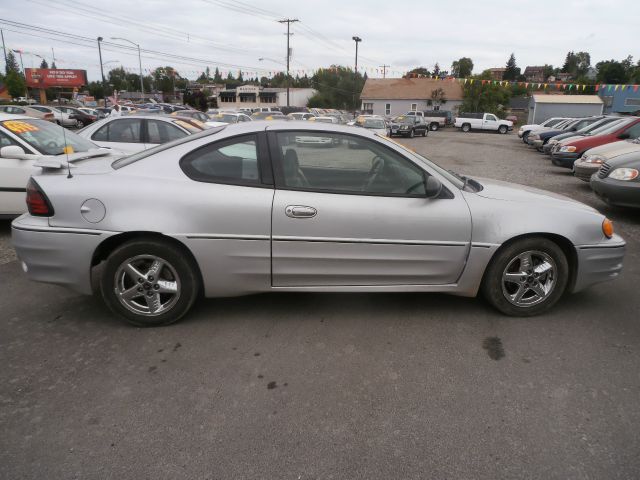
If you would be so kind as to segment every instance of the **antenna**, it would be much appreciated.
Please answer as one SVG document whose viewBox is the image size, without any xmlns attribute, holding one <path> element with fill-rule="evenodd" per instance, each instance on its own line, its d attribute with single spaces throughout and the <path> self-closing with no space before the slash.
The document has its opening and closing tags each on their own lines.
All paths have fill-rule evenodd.
<svg viewBox="0 0 640 480">
<path fill-rule="evenodd" d="M 64 142 L 63 153 L 65 153 L 66 157 L 68 174 L 67 177 L 69 179 L 73 178 L 72 174 L 71 174 L 69 158 L 69 151 L 68 147 L 66 143 L 66 132 L 65 127 L 61 125 L 61 127 L 63 131 L 63 140 Z M 62 115 L 61 117 L 61 122 L 62 124 Z"/>
</svg>

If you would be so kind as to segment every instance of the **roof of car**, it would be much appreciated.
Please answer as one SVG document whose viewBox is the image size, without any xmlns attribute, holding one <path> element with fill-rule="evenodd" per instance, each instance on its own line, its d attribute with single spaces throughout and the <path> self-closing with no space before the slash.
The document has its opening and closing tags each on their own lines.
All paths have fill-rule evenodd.
<svg viewBox="0 0 640 480">
<path fill-rule="evenodd" d="M 13 120 L 41 120 L 39 119 L 25 115 L 14 114 L 0 113 L 0 121 Z"/>
</svg>

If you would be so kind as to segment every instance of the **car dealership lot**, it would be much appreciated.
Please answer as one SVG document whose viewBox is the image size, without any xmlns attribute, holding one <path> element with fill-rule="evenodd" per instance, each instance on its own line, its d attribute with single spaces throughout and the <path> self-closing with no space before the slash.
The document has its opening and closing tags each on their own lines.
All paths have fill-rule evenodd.
<svg viewBox="0 0 640 480">
<path fill-rule="evenodd" d="M 515 134 L 464 133 L 449 128 L 419 138 L 399 140 L 442 165 L 462 173 L 528 184 L 577 198 L 609 215 L 629 245 L 622 278 L 566 298 L 550 313 L 532 319 L 505 318 L 478 299 L 419 294 L 280 294 L 202 301 L 184 322 L 168 328 L 145 330 L 128 327 L 112 316 L 98 298 L 82 297 L 58 287 L 27 282 L 5 241 L 9 231 L 7 221 L 0 224 L 0 362 L 0 478 L 63 478 L 515 478 L 632 478 L 640 475 L 638 388 L 640 357 L 640 328 L 637 317 L 640 305 L 635 288 L 639 280 L 640 224 L 637 211 L 606 208 L 584 183 L 522 144 Z"/>
</svg>

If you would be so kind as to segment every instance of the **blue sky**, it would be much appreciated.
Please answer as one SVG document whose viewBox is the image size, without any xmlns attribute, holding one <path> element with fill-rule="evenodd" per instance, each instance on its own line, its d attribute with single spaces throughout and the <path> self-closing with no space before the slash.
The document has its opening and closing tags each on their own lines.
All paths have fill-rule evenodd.
<svg viewBox="0 0 640 480">
<path fill-rule="evenodd" d="M 193 78 L 207 66 L 236 71 L 238 66 L 252 74 L 284 69 L 286 27 L 275 20 L 282 18 L 299 18 L 301 22 L 292 25 L 292 70 L 302 72 L 333 64 L 354 65 L 354 35 L 361 37 L 359 63 L 371 76 L 378 76 L 383 64 L 392 65 L 388 70 L 393 77 L 417 65 L 432 69 L 437 61 L 442 69 L 449 69 L 452 61 L 462 56 L 472 57 L 476 73 L 486 68 L 504 66 L 510 53 L 514 51 L 519 66 L 552 64 L 560 67 L 568 50 L 591 52 L 592 64 L 605 59 L 622 59 L 631 54 L 637 62 L 640 53 L 637 38 L 637 22 L 640 17 L 640 2 L 623 0 L 608 2 L 586 0 L 511 2 L 489 0 L 475 1 L 407 0 L 400 2 L 369 0 L 262 1 L 240 0 L 110 0 L 101 2 L 86 0 L 0 0 L 0 18 L 93 38 L 125 37 L 147 49 L 196 58 L 202 61 L 166 59 L 143 53 L 144 70 L 172 64 L 185 76 Z M 41 55 L 51 60 L 51 46 L 55 49 L 58 67 L 87 69 L 90 81 L 99 78 L 99 64 L 96 46 L 47 34 L 32 32 L 6 24 L 2 26 L 7 48 L 22 49 L 25 67 L 39 66 Z M 138 68 L 137 54 L 106 46 L 102 54 L 107 68 L 122 65 L 135 72 Z"/>
</svg>

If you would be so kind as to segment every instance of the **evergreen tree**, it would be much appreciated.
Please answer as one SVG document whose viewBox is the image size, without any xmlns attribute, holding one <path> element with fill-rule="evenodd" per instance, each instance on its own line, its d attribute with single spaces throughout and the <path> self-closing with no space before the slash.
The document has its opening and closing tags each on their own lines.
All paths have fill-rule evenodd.
<svg viewBox="0 0 640 480">
<path fill-rule="evenodd" d="M 51 69 L 57 69 L 57 67 L 55 63 L 55 61 L 53 61 L 51 67 Z"/>
<path fill-rule="evenodd" d="M 43 69 L 47 69 L 49 68 L 48 65 L 47 61 L 44 59 L 43 59 L 40 65 L 40 68 Z"/>
<path fill-rule="evenodd" d="M 13 52 L 11 49 L 7 55 L 6 64 L 6 71 L 7 75 L 11 70 L 15 72 L 20 73 L 20 68 Z"/>
<path fill-rule="evenodd" d="M 216 67 L 213 79 L 216 83 L 222 82 L 222 77 L 218 68 L 219 67 Z"/>
<path fill-rule="evenodd" d="M 26 86 L 25 81 L 22 74 L 12 69 L 7 74 L 5 78 L 5 82 L 9 95 L 13 98 L 24 96 L 26 91 Z"/>
<path fill-rule="evenodd" d="M 520 68 L 517 67 L 514 53 L 512 53 L 509 58 L 506 64 L 506 69 L 503 76 L 503 80 L 509 80 L 513 81 L 517 80 L 520 75 Z"/>
</svg>

